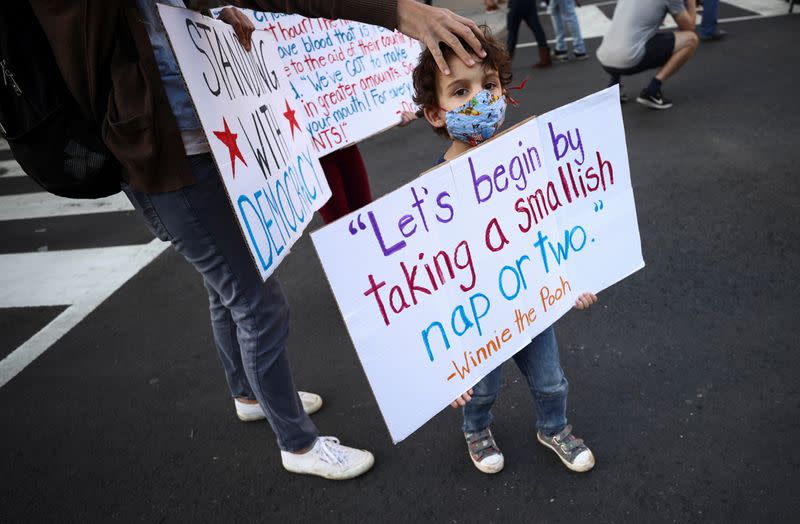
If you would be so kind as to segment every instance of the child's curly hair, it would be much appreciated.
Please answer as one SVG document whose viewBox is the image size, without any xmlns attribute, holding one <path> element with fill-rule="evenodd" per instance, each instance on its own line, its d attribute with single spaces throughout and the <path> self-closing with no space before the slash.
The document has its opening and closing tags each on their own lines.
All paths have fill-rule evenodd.
<svg viewBox="0 0 800 524">
<path fill-rule="evenodd" d="M 438 75 L 442 74 L 430 51 L 426 47 L 419 56 L 419 62 L 412 74 L 413 84 L 415 92 L 413 101 L 423 109 L 428 108 L 439 108 L 437 83 Z M 512 78 L 511 65 L 511 59 L 504 45 L 495 39 L 486 25 L 480 25 L 482 36 L 477 36 L 487 56 L 482 59 L 476 59 L 482 62 L 482 67 L 497 70 L 503 91 L 510 83 Z M 456 53 L 446 44 L 442 41 L 439 46 L 445 60 L 449 60 Z M 436 133 L 448 137 L 447 129 L 443 128 L 433 128 Z M 468 43 L 460 37 L 459 41 L 466 50 L 472 49 Z"/>
</svg>

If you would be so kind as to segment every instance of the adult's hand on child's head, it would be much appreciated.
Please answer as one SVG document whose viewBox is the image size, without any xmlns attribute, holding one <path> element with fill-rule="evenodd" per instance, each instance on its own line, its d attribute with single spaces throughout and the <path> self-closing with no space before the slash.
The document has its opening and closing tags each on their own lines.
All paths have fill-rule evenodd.
<svg viewBox="0 0 800 524">
<path fill-rule="evenodd" d="M 397 30 L 423 43 L 430 51 L 439 68 L 444 75 L 449 75 L 450 71 L 439 47 L 442 42 L 451 47 L 457 56 L 468 66 L 474 65 L 474 61 L 470 54 L 461 44 L 457 38 L 462 37 L 472 49 L 472 52 L 482 58 L 487 56 L 477 35 L 482 36 L 482 32 L 474 21 L 458 15 L 447 9 L 430 6 L 414 0 L 398 0 L 397 6 L 398 24 Z"/>
<path fill-rule="evenodd" d="M 591 305 L 595 304 L 598 300 L 597 296 L 593 293 L 585 292 L 580 295 L 577 299 L 575 303 L 575 309 L 581 310 L 588 309 Z"/>
<path fill-rule="evenodd" d="M 470 401 L 472 397 L 473 392 L 472 388 L 458 397 L 450 404 L 452 408 L 456 409 L 464 406 Z"/>
<path fill-rule="evenodd" d="M 251 36 L 255 28 L 251 20 L 243 13 L 239 9 L 232 7 L 226 7 L 219 12 L 218 19 L 232 26 L 237 37 L 241 45 L 249 52 L 251 48 Z"/>
</svg>

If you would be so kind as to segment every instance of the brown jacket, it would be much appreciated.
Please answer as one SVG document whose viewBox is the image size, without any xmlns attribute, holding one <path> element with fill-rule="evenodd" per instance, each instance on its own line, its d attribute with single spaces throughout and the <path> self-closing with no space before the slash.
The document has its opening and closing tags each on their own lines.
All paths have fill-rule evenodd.
<svg viewBox="0 0 800 524">
<path fill-rule="evenodd" d="M 190 185 L 194 182 L 178 128 L 166 97 L 146 30 L 140 19 L 135 0 L 30 0 L 35 13 L 47 36 L 66 84 L 86 115 L 100 122 L 104 141 L 123 166 L 125 179 L 134 188 L 149 193 L 172 191 Z M 342 18 L 351 19 L 395 29 L 396 25 L 396 0 L 379 1 L 359 0 L 233 0 L 232 4 L 264 11 L 298 13 L 309 17 Z M 110 85 L 110 95 L 106 96 L 104 87 Z"/>
</svg>

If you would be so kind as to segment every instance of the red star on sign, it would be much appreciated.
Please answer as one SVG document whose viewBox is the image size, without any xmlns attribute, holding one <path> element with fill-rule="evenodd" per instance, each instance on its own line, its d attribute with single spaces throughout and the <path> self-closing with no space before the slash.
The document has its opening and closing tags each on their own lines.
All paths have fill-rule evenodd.
<svg viewBox="0 0 800 524">
<path fill-rule="evenodd" d="M 225 119 L 223 116 L 224 131 L 213 131 L 214 135 L 228 147 L 229 151 L 232 168 L 233 177 L 235 178 L 235 159 L 239 158 L 245 166 L 247 165 L 237 144 L 236 140 L 238 135 L 231 132 Z"/>
<path fill-rule="evenodd" d="M 285 118 L 289 121 L 292 138 L 294 138 L 294 130 L 295 126 L 300 132 L 301 129 L 299 124 L 297 121 L 295 114 L 296 113 L 289 105 L 287 100 L 285 100 L 286 110 L 283 114 Z"/>
</svg>

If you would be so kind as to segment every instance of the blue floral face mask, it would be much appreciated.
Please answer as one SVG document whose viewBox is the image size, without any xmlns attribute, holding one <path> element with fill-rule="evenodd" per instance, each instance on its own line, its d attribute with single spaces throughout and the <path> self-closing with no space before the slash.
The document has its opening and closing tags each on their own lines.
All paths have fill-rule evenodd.
<svg viewBox="0 0 800 524">
<path fill-rule="evenodd" d="M 490 138 L 498 131 L 504 120 L 506 105 L 505 96 L 498 97 L 487 90 L 482 90 L 462 106 L 446 112 L 445 121 L 448 132 L 452 138 L 474 146 Z"/>
</svg>

